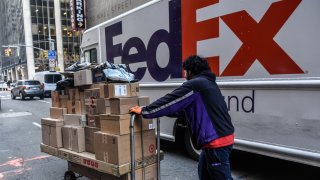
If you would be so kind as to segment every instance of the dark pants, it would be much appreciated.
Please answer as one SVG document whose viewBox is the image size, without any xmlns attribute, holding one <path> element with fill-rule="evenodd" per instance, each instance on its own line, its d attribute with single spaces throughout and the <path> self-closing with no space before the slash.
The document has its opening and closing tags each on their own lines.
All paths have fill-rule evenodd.
<svg viewBox="0 0 320 180">
<path fill-rule="evenodd" d="M 198 171 L 199 179 L 202 180 L 233 180 L 231 173 L 230 165 L 229 161 L 229 157 L 232 150 L 232 145 L 228 146 L 222 147 L 221 148 L 211 149 L 202 149 L 200 156 L 198 167 Z"/>
</svg>

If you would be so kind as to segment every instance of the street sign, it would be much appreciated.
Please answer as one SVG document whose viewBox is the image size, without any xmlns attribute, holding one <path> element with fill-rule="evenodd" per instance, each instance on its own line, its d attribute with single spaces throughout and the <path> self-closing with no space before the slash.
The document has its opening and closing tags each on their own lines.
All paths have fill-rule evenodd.
<svg viewBox="0 0 320 180">
<path fill-rule="evenodd" d="M 50 68 L 54 68 L 56 64 L 56 60 L 54 59 L 49 59 L 49 66 Z"/>
<path fill-rule="evenodd" d="M 56 57 L 56 51 L 49 51 L 48 53 L 48 57 L 49 61 L 50 59 L 54 59 L 55 61 Z"/>
</svg>

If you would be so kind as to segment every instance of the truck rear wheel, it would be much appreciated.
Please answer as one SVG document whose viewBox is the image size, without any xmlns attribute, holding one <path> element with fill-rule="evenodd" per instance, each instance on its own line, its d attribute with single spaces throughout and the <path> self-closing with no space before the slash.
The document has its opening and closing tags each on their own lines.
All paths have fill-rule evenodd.
<svg viewBox="0 0 320 180">
<path fill-rule="evenodd" d="M 184 141 L 186 149 L 190 157 L 195 160 L 199 160 L 199 155 L 200 157 L 201 150 L 199 150 L 195 149 L 192 143 L 191 137 L 189 132 L 188 129 L 185 129 L 184 136 Z"/>
</svg>

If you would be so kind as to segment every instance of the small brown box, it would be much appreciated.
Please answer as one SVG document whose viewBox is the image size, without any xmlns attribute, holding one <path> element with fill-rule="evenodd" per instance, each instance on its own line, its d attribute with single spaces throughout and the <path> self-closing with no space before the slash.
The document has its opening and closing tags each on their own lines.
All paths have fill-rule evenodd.
<svg viewBox="0 0 320 180">
<path fill-rule="evenodd" d="M 83 126 L 83 127 L 87 124 L 87 120 L 85 115 L 77 114 L 64 114 L 64 123 L 65 125 L 78 126 Z"/>
<path fill-rule="evenodd" d="M 59 92 L 57 91 L 52 91 L 51 94 L 52 103 L 52 107 L 58 107 L 59 109 L 60 105 Z"/>
<path fill-rule="evenodd" d="M 124 114 L 128 114 L 130 109 L 131 108 L 138 105 L 138 97 L 126 97 L 124 98 L 110 98 L 110 110 L 111 110 L 110 114 L 116 114 L 114 115 Z"/>
<path fill-rule="evenodd" d="M 99 99 L 100 97 L 100 89 L 96 88 L 92 89 L 88 89 L 84 90 L 84 95 L 85 103 L 86 105 L 90 105 L 92 99 Z"/>
<path fill-rule="evenodd" d="M 67 95 L 60 95 L 59 97 L 60 103 L 60 107 L 63 108 L 67 108 L 67 102 L 69 98 L 69 96 Z"/>
<path fill-rule="evenodd" d="M 63 146 L 65 149 L 72 150 L 72 134 L 71 136 L 72 131 L 71 130 L 72 126 L 63 126 L 62 128 L 62 132 Z"/>
<path fill-rule="evenodd" d="M 100 98 L 104 98 L 108 96 L 108 84 L 102 83 L 98 83 L 100 84 L 93 84 L 91 87 L 96 89 L 97 87 L 99 90 L 99 94 Z"/>
<path fill-rule="evenodd" d="M 72 89 L 68 89 L 69 100 L 72 101 L 79 101 L 80 99 L 79 92 L 80 91 L 76 88 Z"/>
<path fill-rule="evenodd" d="M 80 91 L 79 93 L 81 105 L 81 114 L 84 114 L 85 116 L 86 112 L 85 102 L 84 95 L 84 91 Z"/>
<path fill-rule="evenodd" d="M 88 122 L 88 126 L 92 127 L 96 127 L 101 128 L 100 121 L 100 116 L 98 115 L 89 115 L 87 116 Z"/>
<path fill-rule="evenodd" d="M 129 134 L 130 132 L 130 124 L 131 114 L 115 115 L 109 114 L 111 115 L 105 114 L 100 115 L 101 132 L 118 135 L 122 135 Z M 141 131 L 154 129 L 153 124 L 153 120 L 151 119 L 143 119 L 141 115 L 137 115 L 134 124 L 134 132 L 138 132 Z"/>
<path fill-rule="evenodd" d="M 142 96 L 138 97 L 138 105 L 141 106 L 146 106 L 150 104 L 150 98 L 147 96 Z"/>
<path fill-rule="evenodd" d="M 103 99 L 94 99 L 96 100 L 92 100 L 92 104 L 90 105 L 86 105 L 86 113 L 89 115 L 95 115 L 104 114 L 106 113 L 105 100 Z"/>
<path fill-rule="evenodd" d="M 62 129 L 63 142 L 63 146 L 66 150 L 67 149 L 77 152 L 83 152 L 85 149 L 85 142 L 84 129 L 83 127 L 75 126 L 63 126 Z"/>
<path fill-rule="evenodd" d="M 95 153 L 94 148 L 94 132 L 100 131 L 100 128 L 92 127 L 87 127 L 83 128 L 85 129 L 85 151 L 88 152 L 95 154 L 93 153 Z"/>
<path fill-rule="evenodd" d="M 76 86 L 91 85 L 92 83 L 92 71 L 87 69 L 85 70 L 81 70 L 74 73 L 74 86 Z"/>
<path fill-rule="evenodd" d="M 67 103 L 68 114 L 81 114 L 82 112 L 81 106 L 81 102 L 79 101 L 74 101 L 68 100 Z"/>
<path fill-rule="evenodd" d="M 67 114 L 67 108 L 61 108 L 51 107 L 50 110 L 50 118 L 55 119 L 59 119 L 63 120 L 63 115 L 66 114 Z"/>
<path fill-rule="evenodd" d="M 120 136 L 116 135 L 99 132 L 94 132 L 94 143 L 95 153 L 96 159 L 109 163 L 117 165 L 122 165 L 130 162 L 131 155 L 130 154 L 130 134 Z M 146 130 L 148 131 L 136 132 L 135 135 L 135 159 L 142 159 L 142 148 L 143 146 L 144 157 L 150 156 L 155 154 L 156 150 L 155 130 Z M 143 139 L 143 143 L 141 143 L 141 139 Z M 142 138 L 141 136 L 142 133 Z"/>
<path fill-rule="evenodd" d="M 61 127 L 62 127 L 64 122 L 61 120 L 54 119 L 48 118 L 43 118 L 41 119 L 42 131 L 42 142 L 47 145 L 58 148 L 62 147 L 62 138 Z"/>
</svg>

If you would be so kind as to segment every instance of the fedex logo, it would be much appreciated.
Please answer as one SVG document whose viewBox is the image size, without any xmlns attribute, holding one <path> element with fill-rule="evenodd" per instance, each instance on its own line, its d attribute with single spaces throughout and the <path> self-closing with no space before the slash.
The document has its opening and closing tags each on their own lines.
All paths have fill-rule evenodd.
<svg viewBox="0 0 320 180">
<path fill-rule="evenodd" d="M 250 68 L 254 62 L 258 61 L 270 75 L 285 74 L 300 74 L 305 73 L 295 62 L 277 43 L 274 39 L 275 37 L 299 5 L 302 0 L 270 0 L 266 1 L 250 0 L 203 0 L 199 1 L 191 0 L 172 0 L 167 2 L 169 10 L 168 29 L 158 29 L 152 34 L 147 43 L 143 42 L 140 37 L 131 37 L 123 43 L 114 43 L 114 38 L 122 35 L 122 21 L 113 24 L 105 28 L 106 46 L 107 59 L 113 63 L 115 57 L 120 57 L 123 63 L 128 64 L 142 62 L 146 62 L 147 67 L 140 67 L 135 71 L 131 71 L 139 80 L 145 76 L 147 68 L 153 79 L 157 81 L 164 81 L 170 78 L 182 78 L 182 60 L 193 54 L 199 54 L 199 43 L 209 40 L 221 39 L 219 29 L 221 21 L 228 27 L 241 42 L 241 46 L 230 60 L 224 69 L 221 69 L 220 55 L 207 56 L 211 68 L 217 76 L 243 76 Z M 266 7 L 265 13 L 261 15 L 261 19 L 257 20 L 244 9 L 249 3 L 253 3 L 251 9 L 255 9 L 254 3 L 263 2 Z M 158 48 L 160 44 L 167 44 L 169 55 L 168 53 L 169 62 L 166 67 L 159 66 L 157 56 Z M 205 46 L 206 50 L 214 52 L 216 48 L 221 48 L 223 42 L 217 46 Z M 135 54 L 130 53 L 131 49 L 137 49 Z M 214 14 L 217 10 L 221 13 Z"/>
</svg>

